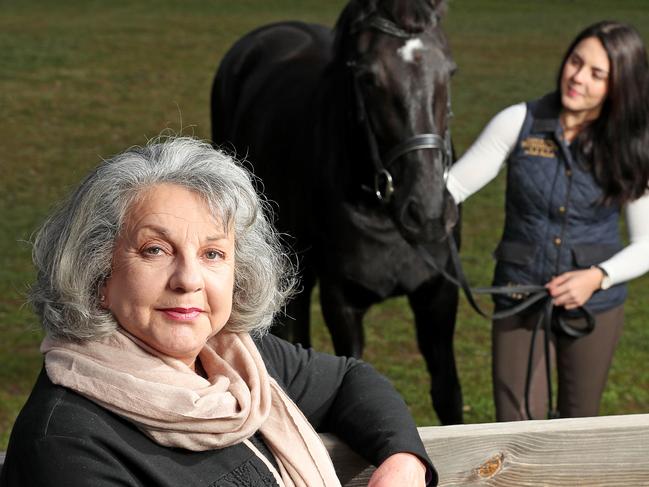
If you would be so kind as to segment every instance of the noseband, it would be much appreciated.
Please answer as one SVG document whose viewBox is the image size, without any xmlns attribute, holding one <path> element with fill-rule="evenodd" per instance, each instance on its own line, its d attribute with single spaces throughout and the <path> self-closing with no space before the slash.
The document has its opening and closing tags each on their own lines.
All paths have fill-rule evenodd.
<svg viewBox="0 0 649 487">
<path fill-rule="evenodd" d="M 349 61 L 346 65 L 352 69 L 353 88 L 357 104 L 358 118 L 364 128 L 370 149 L 370 154 L 374 169 L 374 193 L 378 200 L 387 204 L 391 199 L 395 189 L 392 176 L 388 169 L 397 160 L 409 152 L 425 149 L 442 150 L 444 173 L 445 179 L 452 161 L 451 133 L 448 124 L 443 136 L 435 133 L 428 133 L 416 134 L 399 143 L 388 151 L 382 159 L 378 148 L 378 144 L 368 116 L 364 97 L 359 85 L 357 73 L 353 70 L 356 66 L 356 61 Z M 417 34 L 405 31 L 394 23 L 382 17 L 374 16 L 367 25 L 372 28 L 391 36 L 406 39 L 414 38 Z M 450 87 L 449 85 L 447 101 L 447 117 L 451 117 L 451 108 Z M 437 25 L 435 20 L 433 26 Z"/>
</svg>

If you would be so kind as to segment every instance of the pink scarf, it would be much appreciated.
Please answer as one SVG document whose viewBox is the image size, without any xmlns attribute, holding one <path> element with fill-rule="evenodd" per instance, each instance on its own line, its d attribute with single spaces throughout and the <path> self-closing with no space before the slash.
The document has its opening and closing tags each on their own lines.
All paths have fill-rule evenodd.
<svg viewBox="0 0 649 487">
<path fill-rule="evenodd" d="M 121 329 L 99 341 L 78 343 L 46 337 L 41 346 L 47 373 L 52 382 L 71 389 L 113 412 L 130 420 L 148 436 L 161 445 L 199 451 L 224 448 L 242 442 L 252 449 L 268 466 L 280 486 L 292 487 L 341 486 L 328 454 L 318 435 L 294 403 L 268 374 L 257 348 L 249 335 L 223 331 L 208 341 L 198 357 L 209 379 L 199 376 L 181 361 L 161 355 L 133 336 Z M 279 464 L 279 473 L 272 465 L 247 439 L 259 430 Z"/>
</svg>

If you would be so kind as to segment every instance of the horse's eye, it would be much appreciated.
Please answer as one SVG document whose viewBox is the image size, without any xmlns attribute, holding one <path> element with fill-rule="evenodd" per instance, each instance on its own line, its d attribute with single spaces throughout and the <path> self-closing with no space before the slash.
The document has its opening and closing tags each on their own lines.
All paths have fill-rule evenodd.
<svg viewBox="0 0 649 487">
<path fill-rule="evenodd" d="M 358 72 L 356 76 L 360 84 L 367 87 L 378 87 L 378 79 L 374 72 L 369 69 L 365 69 Z"/>
</svg>

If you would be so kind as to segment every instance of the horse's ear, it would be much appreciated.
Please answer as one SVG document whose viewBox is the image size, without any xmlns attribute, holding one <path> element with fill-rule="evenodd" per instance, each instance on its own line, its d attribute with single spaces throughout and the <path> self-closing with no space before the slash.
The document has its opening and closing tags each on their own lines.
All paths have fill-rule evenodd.
<svg viewBox="0 0 649 487">
<path fill-rule="evenodd" d="M 446 0 L 432 0 L 431 2 L 433 5 L 434 12 L 438 19 L 440 19 L 445 16 L 448 9 L 448 4 Z"/>
<path fill-rule="evenodd" d="M 351 40 L 357 28 L 363 24 L 367 18 L 371 16 L 377 9 L 376 5 L 378 0 L 351 0 L 343 9 L 334 27 L 334 41 L 333 48 L 334 58 L 346 62 L 351 51 L 348 44 Z"/>
</svg>

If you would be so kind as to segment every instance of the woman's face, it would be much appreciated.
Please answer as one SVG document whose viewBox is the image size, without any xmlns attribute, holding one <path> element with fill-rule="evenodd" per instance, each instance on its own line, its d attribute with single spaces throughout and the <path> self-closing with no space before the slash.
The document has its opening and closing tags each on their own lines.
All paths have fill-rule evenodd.
<svg viewBox="0 0 649 487">
<path fill-rule="evenodd" d="M 569 111 L 582 113 L 588 119 L 595 119 L 599 114 L 608 92 L 608 84 L 610 68 L 609 58 L 600 40 L 595 37 L 588 37 L 577 44 L 572 52 L 568 57 L 564 65 L 561 78 L 561 98 L 564 109 Z"/>
<path fill-rule="evenodd" d="M 122 327 L 161 353 L 181 360 L 192 368 L 196 357 L 208 339 L 221 330 L 231 315 L 234 275 L 234 237 L 232 231 L 226 233 L 222 225 L 211 216 L 207 204 L 197 194 L 177 185 L 161 184 L 146 190 L 129 211 L 123 230 L 116 243 L 111 274 L 103 288 L 104 306 L 109 309 Z"/>
</svg>

